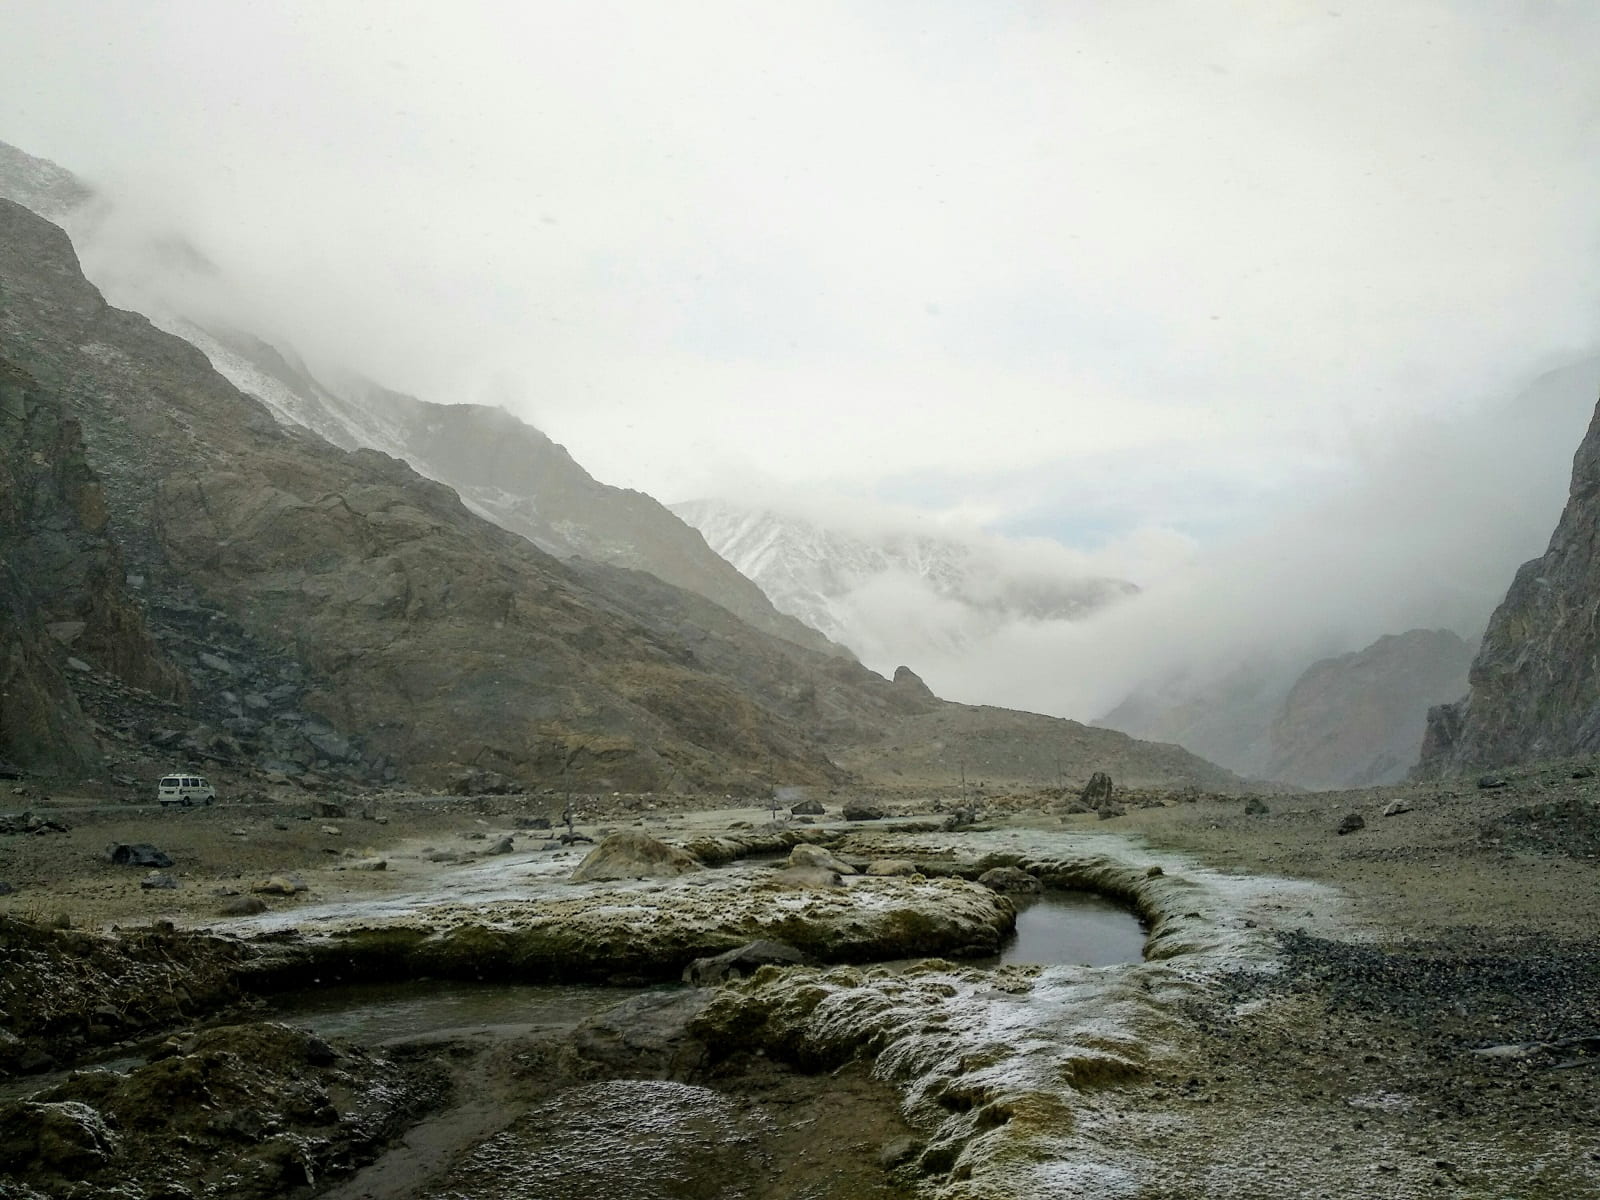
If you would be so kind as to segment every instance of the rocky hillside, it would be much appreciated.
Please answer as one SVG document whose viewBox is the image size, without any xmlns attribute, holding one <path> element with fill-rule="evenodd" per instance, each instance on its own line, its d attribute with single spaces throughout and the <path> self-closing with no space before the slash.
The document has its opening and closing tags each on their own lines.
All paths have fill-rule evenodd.
<svg viewBox="0 0 1600 1200">
<path fill-rule="evenodd" d="M 1474 647 L 1457 635 L 1447 630 L 1415 630 L 1382 638 L 1358 652 L 1322 660 L 1309 667 L 1290 691 L 1270 729 L 1270 754 L 1265 771 L 1266 777 L 1315 789 L 1355 788 L 1385 785 L 1403 780 L 1416 763 L 1428 707 L 1442 697 L 1456 696 L 1465 685 Z"/>
<path fill-rule="evenodd" d="M 1600 412 L 1599 408 L 1574 458 L 1568 501 L 1545 553 L 1520 567 L 1502 604 L 1494 613 L 1469 674 L 1470 689 L 1464 699 L 1429 711 L 1422 769 L 1427 775 L 1498 767 L 1520 762 L 1600 751 L 1600 547 Z"/>
<path fill-rule="evenodd" d="M 844 780 L 843 754 L 864 777 L 917 718 L 944 711 L 971 733 L 993 718 L 936 700 L 910 676 L 892 683 L 855 662 L 755 630 L 725 608 L 643 572 L 552 556 L 471 511 L 455 493 L 396 458 L 368 449 L 346 450 L 278 420 L 218 374 L 199 350 L 108 304 L 82 276 L 65 233 L 17 205 L 0 201 L 0 351 L 81 424 L 88 464 L 103 482 L 105 529 L 120 551 L 152 632 L 192 685 L 183 751 L 298 773 L 442 781 L 466 768 L 495 770 L 523 782 L 637 789 L 743 789 Z M 1062 769 L 1086 776 L 1102 749 L 1123 755 L 1128 772 L 1222 788 L 1238 781 L 1193 756 L 1101 734 Z M 1003 713 L 1042 735 L 1071 723 Z M 11 534 L 26 537 L 32 526 L 18 513 Z"/>
<path fill-rule="evenodd" d="M 207 303 L 226 290 L 226 282 L 198 249 L 171 235 L 104 254 L 106 269 L 138 275 L 136 287 L 118 278 L 119 291 L 156 323 L 202 349 L 215 368 L 242 391 L 263 402 L 279 421 L 308 428 L 337 447 L 376 449 L 407 461 L 420 473 L 454 488 L 470 508 L 558 557 L 578 555 L 651 573 L 714 600 L 757 628 L 808 647 L 839 655 L 847 652 L 792 617 L 779 613 L 761 590 L 710 549 L 701 536 L 652 497 L 595 481 L 560 445 L 503 410 L 479 405 L 451 405 L 426 402 L 341 371 L 333 382 L 322 378 L 293 352 L 226 323 Z M 67 170 L 0 142 L 0 195 L 65 226 L 79 245 L 98 246 L 111 205 Z"/>
<path fill-rule="evenodd" d="M 961 650 L 1010 623 L 1079 619 L 1138 590 L 1131 583 L 1092 576 L 1040 561 L 1025 566 L 1020 553 L 996 539 L 988 542 L 907 530 L 858 531 L 793 513 L 717 500 L 700 500 L 673 505 L 673 510 L 701 532 L 714 550 L 760 586 L 777 607 L 853 650 L 871 665 L 886 670 L 901 662 L 920 662 Z"/>
</svg>

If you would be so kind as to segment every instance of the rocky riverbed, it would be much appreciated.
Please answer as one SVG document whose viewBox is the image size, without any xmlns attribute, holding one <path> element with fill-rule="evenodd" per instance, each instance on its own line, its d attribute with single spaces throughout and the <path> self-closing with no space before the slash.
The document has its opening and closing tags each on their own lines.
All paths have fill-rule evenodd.
<svg viewBox="0 0 1600 1200">
<path fill-rule="evenodd" d="M 70 831 L 19 835 L 0 843 L 0 871 L 21 881 L 0 939 L 6 966 L 6 1069 L 58 1070 L 95 1053 L 118 1054 L 129 1074 L 67 1076 L 6 1112 L 5 1195 L 149 1195 L 602 1196 L 634 1162 L 638 1195 L 1051 1197 L 1600 1196 L 1599 960 L 1589 923 L 1597 866 L 1581 836 L 1594 804 L 1583 764 L 1554 764 L 1481 789 L 1470 781 L 1349 794 L 1268 797 L 1264 814 L 1230 798 L 1123 796 L 1124 815 L 1069 814 L 1052 793 L 1009 794 L 955 820 L 912 798 L 876 798 L 903 821 L 764 825 L 770 813 L 723 809 L 599 812 L 577 832 L 638 828 L 695 853 L 707 866 L 662 880 L 568 882 L 589 847 L 526 828 L 534 801 L 389 802 L 371 820 L 324 818 L 280 806 L 171 815 L 54 811 Z M 337 977 L 672 978 L 691 954 L 774 934 L 802 944 L 816 966 L 772 966 L 715 987 L 649 993 L 587 1018 L 352 1042 L 265 1025 L 254 992 Z M 1146 961 L 1115 966 L 962 965 L 1008 928 L 1011 901 L 975 880 L 994 869 L 1118 897 L 1147 922 Z M 195 1113 L 240 1112 L 259 1144 L 300 1147 L 218 1175 L 227 1130 L 190 1130 L 180 1104 L 163 1127 L 123 1094 L 150 1095 L 159 1071 L 194 1082 Z M 140 840 L 172 853 L 177 889 L 140 889 L 145 872 L 100 861 L 103 843 Z M 854 882 L 791 874 L 787 856 L 814 842 L 844 868 L 902 864 Z M 111 1019 L 123 971 L 145 1003 Z M 223 915 L 228 901 L 252 895 L 266 911 Z M 284 894 L 251 890 L 274 876 L 298 885 Z M 67 997 L 46 1015 L 27 996 Z M 1356 833 L 1335 832 L 1352 812 L 1365 817 Z M 121 924 L 111 940 L 84 927 Z"/>
</svg>

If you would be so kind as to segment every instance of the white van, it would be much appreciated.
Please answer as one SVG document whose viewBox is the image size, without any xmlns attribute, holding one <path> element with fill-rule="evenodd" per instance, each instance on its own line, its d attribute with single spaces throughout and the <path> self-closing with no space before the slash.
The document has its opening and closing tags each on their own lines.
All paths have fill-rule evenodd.
<svg viewBox="0 0 1600 1200">
<path fill-rule="evenodd" d="M 206 778 L 191 774 L 173 774 L 161 778 L 158 784 L 158 800 L 163 806 L 176 804 L 188 807 L 197 802 L 210 806 L 215 800 L 215 790 Z"/>
</svg>

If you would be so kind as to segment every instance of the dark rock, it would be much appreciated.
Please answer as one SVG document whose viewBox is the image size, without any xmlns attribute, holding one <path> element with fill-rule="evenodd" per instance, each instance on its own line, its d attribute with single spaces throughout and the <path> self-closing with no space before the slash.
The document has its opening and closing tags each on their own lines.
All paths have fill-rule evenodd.
<svg viewBox="0 0 1600 1200">
<path fill-rule="evenodd" d="M 140 881 L 140 888 L 150 890 L 173 890 L 178 888 L 178 882 L 171 874 L 159 873 L 153 873 Z"/>
<path fill-rule="evenodd" d="M 1260 797 L 1252 796 L 1247 798 L 1244 807 L 1244 815 L 1249 816 L 1266 815 L 1270 812 L 1267 804 Z"/>
<path fill-rule="evenodd" d="M 1095 771 L 1079 794 L 1079 800 L 1093 808 L 1099 808 L 1111 802 L 1114 792 L 1114 784 L 1109 774 L 1101 771 Z"/>
<path fill-rule="evenodd" d="M 1482 790 L 1498 790 L 1509 786 L 1508 780 L 1502 776 L 1494 775 L 1483 775 L 1477 781 L 1477 787 Z"/>
<path fill-rule="evenodd" d="M 513 837 L 506 833 L 497 839 L 481 852 L 486 855 L 502 855 L 512 853 L 515 849 Z"/>
<path fill-rule="evenodd" d="M 1028 894 L 1042 891 L 1042 883 L 1033 875 L 1016 867 L 1003 866 L 993 868 L 979 875 L 977 882 L 998 892 L 1006 894 Z"/>
<path fill-rule="evenodd" d="M 267 911 L 267 905 L 258 896 L 240 896 L 225 901 L 218 909 L 219 916 L 243 916 L 254 915 Z"/>
<path fill-rule="evenodd" d="M 815 816 L 824 815 L 826 811 L 825 807 L 815 799 L 806 799 L 790 807 L 790 813 L 796 815 Z"/>
<path fill-rule="evenodd" d="M 107 847 L 106 856 L 113 864 L 120 865 L 159 868 L 169 868 L 175 865 L 173 859 L 166 853 L 147 843 L 113 844 Z"/>
<path fill-rule="evenodd" d="M 683 972 L 683 981 L 698 986 L 711 986 L 730 978 L 739 978 L 752 973 L 760 967 L 769 965 L 784 966 L 808 965 L 812 960 L 795 948 L 786 944 L 767 940 L 757 940 L 746 945 L 717 955 L 694 960 Z"/>
<path fill-rule="evenodd" d="M 866 821 L 883 819 L 886 815 L 882 809 L 869 803 L 858 801 L 851 801 L 844 805 L 842 811 L 843 818 L 848 821 Z"/>
<path fill-rule="evenodd" d="M 1094 810 L 1099 818 L 1103 820 L 1122 816 L 1126 815 L 1126 808 L 1112 804 L 1106 804 Z"/>
<path fill-rule="evenodd" d="M 345 804 L 324 800 L 318 800 L 314 805 L 314 815 L 319 818 L 328 819 L 346 819 L 348 815 Z"/>
<path fill-rule="evenodd" d="M 1344 817 L 1337 828 L 1337 834 L 1343 836 L 1364 829 L 1366 824 L 1364 818 L 1358 813 L 1350 813 Z"/>
<path fill-rule="evenodd" d="M 0 880 L 0 896 L 15 894 L 16 890 L 15 886 L 6 881 Z"/>
<path fill-rule="evenodd" d="M 1411 804 L 1405 798 L 1396 798 L 1386 805 L 1381 815 L 1385 817 L 1391 817 L 1413 811 Z"/>
</svg>

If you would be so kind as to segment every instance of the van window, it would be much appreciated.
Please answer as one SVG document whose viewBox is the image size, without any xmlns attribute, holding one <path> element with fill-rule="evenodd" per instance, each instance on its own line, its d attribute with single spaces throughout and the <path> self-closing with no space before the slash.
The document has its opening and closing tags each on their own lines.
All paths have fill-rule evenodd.
<svg viewBox="0 0 1600 1200">
<path fill-rule="evenodd" d="M 160 786 L 166 788 L 176 788 L 182 785 L 179 777 L 165 777 L 160 782 Z"/>
</svg>

